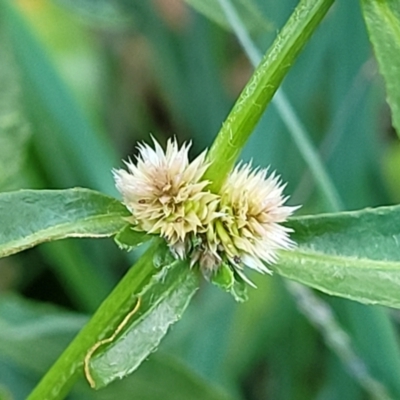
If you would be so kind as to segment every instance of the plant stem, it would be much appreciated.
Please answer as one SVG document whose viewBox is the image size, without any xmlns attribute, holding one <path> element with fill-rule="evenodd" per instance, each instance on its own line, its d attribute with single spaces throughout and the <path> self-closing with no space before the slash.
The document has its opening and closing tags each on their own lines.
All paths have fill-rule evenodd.
<svg viewBox="0 0 400 400">
<path fill-rule="evenodd" d="M 296 58 L 329 9 L 334 0 L 301 0 L 269 50 L 264 57 L 240 95 L 223 125 L 208 154 L 209 159 L 212 163 L 206 173 L 205 178 L 211 180 L 210 191 L 218 192 L 226 178 L 227 174 L 231 171 L 243 147 L 273 96 Z"/>
</svg>

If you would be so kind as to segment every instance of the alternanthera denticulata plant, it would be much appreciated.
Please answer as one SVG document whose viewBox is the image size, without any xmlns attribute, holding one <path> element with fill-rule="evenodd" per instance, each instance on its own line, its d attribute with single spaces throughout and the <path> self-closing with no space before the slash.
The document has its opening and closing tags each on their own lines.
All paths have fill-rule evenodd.
<svg viewBox="0 0 400 400">
<path fill-rule="evenodd" d="M 133 215 L 127 219 L 132 225 L 132 229 L 154 235 L 159 235 L 164 238 L 169 248 L 176 258 L 189 260 L 190 268 L 198 265 L 204 277 L 212 279 L 223 263 L 229 266 L 236 275 L 250 283 L 243 271 L 244 265 L 259 272 L 270 273 L 267 265 L 276 262 L 278 249 L 291 249 L 294 244 L 289 237 L 290 229 L 282 225 L 297 207 L 283 206 L 287 198 L 283 194 L 284 186 L 274 172 L 267 177 L 267 169 L 252 169 L 250 164 L 239 164 L 228 176 L 219 193 L 211 193 L 208 187 L 211 182 L 203 178 L 208 166 L 205 151 L 191 163 L 188 157 L 189 144 L 184 144 L 180 149 L 175 139 L 168 140 L 165 152 L 153 138 L 154 149 L 146 144 L 140 144 L 136 164 L 130 160 L 126 164 L 127 170 L 123 169 L 114 170 L 116 185 L 123 197 L 123 202 Z"/>
<path fill-rule="evenodd" d="M 179 320 L 202 282 L 199 270 L 209 279 L 230 292 L 239 300 L 244 300 L 242 280 L 247 279 L 244 267 L 289 278 L 329 294 L 368 304 L 377 304 L 400 308 L 399 206 L 331 214 L 291 217 L 295 207 L 287 206 L 281 180 L 271 171 L 238 162 L 243 147 L 290 67 L 331 6 L 333 0 L 301 0 L 243 90 L 209 149 L 190 162 L 188 158 L 189 144 L 179 145 L 172 137 L 164 150 L 156 143 L 139 145 L 139 154 L 136 160 L 128 161 L 125 168 L 113 171 L 124 201 L 88 189 L 44 190 L 24 190 L 0 194 L 0 256 L 7 256 L 44 242 L 71 237 L 114 237 L 119 246 L 132 248 L 148 240 L 147 249 L 104 301 L 89 321 L 56 361 L 29 396 L 29 400 L 58 399 L 65 398 L 78 378 L 86 378 L 92 388 L 100 388 L 131 373 L 156 349 L 170 327 Z M 369 27 L 377 39 L 377 55 L 389 66 L 398 41 L 396 19 L 386 17 L 399 15 L 395 2 L 386 4 L 372 0 L 362 0 Z M 294 139 L 317 182 L 327 204 L 336 208 L 328 175 L 314 148 L 304 139 Z M 390 390 L 399 395 L 396 362 L 386 363 L 387 359 L 398 354 L 398 346 L 394 343 L 385 354 L 386 375 L 392 377 Z M 398 89 L 396 69 L 387 68 L 391 94 L 389 100 L 398 120 L 397 94 Z M 390 329 L 381 314 L 372 313 L 374 330 L 389 341 Z M 5 11 L 10 20 L 15 21 L 12 3 L 6 2 Z M 171 176 L 163 176 L 162 171 L 171 171 Z M 249 289 L 250 296 L 261 292 Z M 90 291 L 91 282 L 89 278 L 85 283 Z M 51 102 L 53 95 L 45 98 Z"/>
</svg>

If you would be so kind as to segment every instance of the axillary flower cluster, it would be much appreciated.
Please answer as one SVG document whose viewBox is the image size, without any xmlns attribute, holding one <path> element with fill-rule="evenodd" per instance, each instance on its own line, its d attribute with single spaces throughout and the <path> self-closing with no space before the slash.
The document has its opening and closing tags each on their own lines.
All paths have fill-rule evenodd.
<svg viewBox="0 0 400 400">
<path fill-rule="evenodd" d="M 204 174 L 209 166 L 205 151 L 190 163 L 188 155 L 190 144 L 184 144 L 179 148 L 176 139 L 169 139 L 165 152 L 153 138 L 154 148 L 146 144 L 139 144 L 136 164 L 131 161 L 125 162 L 127 170 L 121 169 L 113 171 L 117 189 L 122 194 L 124 203 L 132 214 L 129 220 L 135 230 L 163 237 L 176 258 L 189 259 L 191 267 L 198 265 L 205 277 L 210 278 L 218 270 L 222 263 L 226 263 L 240 276 L 247 281 L 242 268 L 246 266 L 262 273 L 269 273 L 268 265 L 277 261 L 277 249 L 291 249 L 294 244 L 289 237 L 290 229 L 281 225 L 293 212 L 297 208 L 283 205 L 287 199 L 283 194 L 284 185 L 274 173 L 268 176 L 265 169 L 252 169 L 250 164 L 240 164 L 232 171 L 218 194 L 212 193 L 207 189 L 210 182 L 203 179 Z"/>
</svg>

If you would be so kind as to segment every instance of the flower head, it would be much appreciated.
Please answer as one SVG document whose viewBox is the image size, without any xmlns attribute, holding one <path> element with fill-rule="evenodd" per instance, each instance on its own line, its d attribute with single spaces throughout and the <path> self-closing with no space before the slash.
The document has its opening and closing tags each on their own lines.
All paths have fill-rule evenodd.
<svg viewBox="0 0 400 400">
<path fill-rule="evenodd" d="M 139 153 L 136 165 L 130 160 L 126 163 L 128 171 L 121 169 L 113 171 L 117 189 L 122 193 L 124 205 L 132 212 L 131 221 L 137 229 L 152 234 L 158 234 L 165 238 L 170 246 L 176 246 L 176 252 L 182 259 L 185 254 L 185 243 L 188 234 L 201 232 L 213 217 L 218 196 L 204 190 L 209 182 L 201 179 L 208 166 L 205 160 L 205 151 L 189 164 L 188 153 L 191 144 L 184 144 L 179 148 L 175 139 L 168 140 L 165 152 L 153 138 L 154 148 L 146 144 L 138 144 Z"/>
<path fill-rule="evenodd" d="M 221 191 L 221 210 L 225 214 L 216 225 L 216 235 L 221 247 L 232 265 L 239 272 L 242 264 L 263 273 L 270 272 L 266 265 L 277 261 L 277 249 L 290 249 L 294 244 L 289 237 L 290 229 L 281 225 L 298 207 L 283 206 L 287 198 L 283 194 L 284 185 L 280 182 L 280 178 L 273 173 L 269 177 L 266 169 L 251 169 L 251 164 L 239 164 L 230 174 Z"/>
<path fill-rule="evenodd" d="M 180 148 L 175 139 L 168 140 L 165 152 L 153 138 L 153 147 L 147 144 L 138 144 L 139 153 L 134 164 L 131 160 L 125 162 L 127 169 L 113 170 L 117 188 L 122 193 L 124 205 L 133 213 L 129 220 L 136 230 L 158 235 L 165 239 L 172 253 L 176 258 L 189 259 L 191 267 L 198 265 L 206 278 L 211 278 L 222 265 L 232 269 L 244 280 L 251 283 L 243 273 L 243 265 L 263 273 L 270 272 L 267 265 L 276 262 L 278 249 L 290 249 L 294 244 L 289 237 L 290 229 L 282 225 L 297 207 L 284 206 L 287 199 L 283 194 L 284 186 L 275 172 L 268 176 L 266 169 L 252 169 L 251 164 L 240 164 L 230 173 L 219 194 L 212 194 L 207 188 L 209 183 L 203 176 L 208 167 L 204 152 L 190 163 L 188 158 L 189 144 L 183 144 Z"/>
</svg>

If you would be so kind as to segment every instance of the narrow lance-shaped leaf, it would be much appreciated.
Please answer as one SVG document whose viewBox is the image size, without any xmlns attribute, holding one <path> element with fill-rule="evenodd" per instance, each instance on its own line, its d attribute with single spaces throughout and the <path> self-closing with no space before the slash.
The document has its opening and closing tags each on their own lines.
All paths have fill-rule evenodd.
<svg viewBox="0 0 400 400">
<path fill-rule="evenodd" d="M 361 3 L 364 17 L 379 66 L 380 71 L 385 79 L 387 94 L 387 99 L 392 111 L 392 116 L 393 124 L 400 137 L 400 87 L 399 83 L 400 71 L 400 2 L 395 0 L 391 1 L 373 0 L 361 0 Z"/>
<path fill-rule="evenodd" d="M 92 379 L 92 384 L 96 389 L 107 385 L 116 379 L 121 379 L 135 370 L 157 347 L 161 340 L 166 334 L 169 327 L 180 319 L 194 293 L 198 288 L 198 275 L 189 267 L 187 262 L 176 261 L 164 267 L 154 274 L 147 286 L 136 294 L 138 303 L 137 311 L 132 317 L 132 322 L 128 320 L 122 335 L 114 340 L 103 349 L 100 348 L 90 361 L 89 368 Z"/>
<path fill-rule="evenodd" d="M 319 215 L 292 219 L 289 224 L 295 232 L 292 236 L 298 245 L 296 250 L 281 252 L 279 262 L 273 268 L 278 274 L 310 286 L 332 295 L 336 295 L 368 304 L 379 304 L 392 307 L 400 308 L 400 206 L 393 206 L 342 213 Z"/>
<path fill-rule="evenodd" d="M 0 297 L 0 347 L 2 355 L 6 356 L 12 371 L 12 364 L 16 364 L 27 373 L 33 372 L 37 375 L 43 374 L 56 357 L 60 354 L 63 348 L 82 327 L 88 318 L 78 313 L 67 312 L 45 304 L 33 302 L 11 295 Z M 165 399 L 165 393 L 169 393 L 169 398 L 191 400 L 228 400 L 232 397 L 207 382 L 170 355 L 158 353 L 153 355 L 144 365 L 129 378 L 98 392 L 89 389 L 86 382 L 76 386 L 74 396 L 87 400 L 96 399 L 127 399 L 156 400 Z M 2 393 L 0 388 L 0 399 L 5 400 L 12 397 L 1 397 Z M 153 384 L 149 385 L 150 380 Z M 163 391 L 158 390 L 162 387 Z"/>
<path fill-rule="evenodd" d="M 124 376 L 142 357 L 146 357 L 157 345 L 169 326 L 181 315 L 198 285 L 196 273 L 181 262 L 165 265 L 158 268 L 154 266 L 154 258 L 160 251 L 164 254 L 168 254 L 162 240 L 158 239 L 154 241 L 146 252 L 135 265 L 128 272 L 113 291 L 102 304 L 88 323 L 66 349 L 28 398 L 29 400 L 58 399 L 63 399 L 69 391 L 77 378 L 83 375 L 85 358 L 88 362 L 90 374 L 94 366 L 93 377 L 95 386 L 102 386 L 119 376 Z M 124 370 L 119 372 L 115 370 L 110 372 L 110 376 L 102 374 L 105 362 L 101 358 L 103 348 L 99 347 L 99 359 L 95 359 L 97 352 L 93 352 L 94 358 L 88 355 L 96 344 L 113 336 L 128 314 L 132 314 L 124 325 L 127 329 L 120 338 L 116 337 L 116 345 L 121 339 L 123 348 L 125 336 L 136 335 L 135 330 L 141 331 L 149 324 L 156 327 L 159 335 L 138 335 L 138 346 L 132 350 L 139 352 L 135 355 L 129 354 L 127 365 L 124 361 L 126 347 L 118 362 Z M 136 311 L 132 313 L 139 299 L 140 303 Z M 145 345 L 145 349 L 140 349 L 141 345 Z"/>
<path fill-rule="evenodd" d="M 0 219 L 1 223 L 0 236 L 0 257 L 10 255 L 34 246 L 42 242 L 70 237 L 107 237 L 116 233 L 126 225 L 124 218 L 129 214 L 125 207 L 116 199 L 88 189 L 75 188 L 66 190 L 22 190 L 14 192 L 8 192 L 0 194 Z"/>
<path fill-rule="evenodd" d="M 152 239 L 155 235 L 150 235 L 145 232 L 141 231 L 136 231 L 131 224 L 127 224 L 124 228 L 120 230 L 114 238 L 115 241 L 120 248 L 128 251 Z"/>
</svg>

